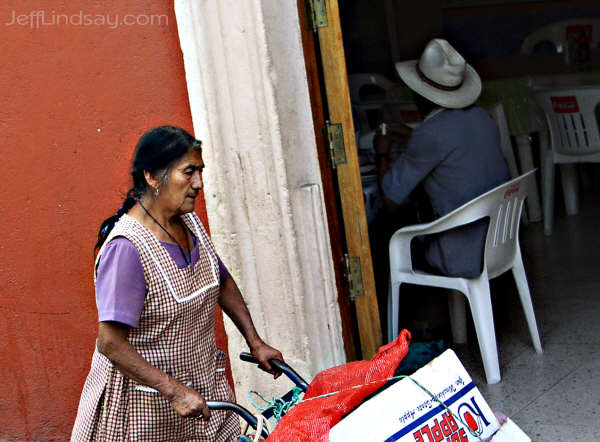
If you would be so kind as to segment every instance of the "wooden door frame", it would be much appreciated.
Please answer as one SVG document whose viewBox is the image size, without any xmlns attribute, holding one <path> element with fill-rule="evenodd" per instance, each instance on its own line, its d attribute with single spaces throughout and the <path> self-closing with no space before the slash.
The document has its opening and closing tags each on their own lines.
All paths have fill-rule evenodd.
<svg viewBox="0 0 600 442">
<path fill-rule="evenodd" d="M 382 344 L 382 337 L 367 224 L 353 123 L 339 13 L 338 0 L 326 1 L 328 25 L 313 32 L 307 17 L 305 0 L 297 0 L 309 88 L 328 222 L 338 293 L 346 354 L 349 361 L 361 356 L 365 359 L 371 358 Z M 326 142 L 322 130 L 326 119 L 334 123 L 342 123 L 347 163 L 338 165 L 335 171 L 330 168 Z M 348 289 L 344 283 L 343 253 L 360 259 L 364 295 L 356 297 L 352 305 L 347 295 Z M 360 343 L 359 352 L 356 351 L 356 333 Z"/>
</svg>

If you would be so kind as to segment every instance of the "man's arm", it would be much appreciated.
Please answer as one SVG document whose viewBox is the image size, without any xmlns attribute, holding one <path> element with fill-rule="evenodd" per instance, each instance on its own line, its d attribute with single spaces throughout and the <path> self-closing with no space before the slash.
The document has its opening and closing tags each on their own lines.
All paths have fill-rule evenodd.
<svg viewBox="0 0 600 442">
<path fill-rule="evenodd" d="M 382 174 L 380 181 L 382 193 L 395 204 L 403 204 L 408 198 L 412 192 L 447 156 L 450 148 L 445 141 L 440 141 L 439 133 L 423 130 L 421 126 L 418 130 L 413 132 L 405 149 L 392 164 L 388 161 L 389 166 L 386 172 Z M 385 143 L 379 151 L 385 153 Z"/>
<path fill-rule="evenodd" d="M 392 210 L 400 206 L 389 198 L 383 190 L 383 179 L 390 170 L 391 166 L 390 149 L 392 144 L 396 144 L 400 146 L 405 146 L 408 142 L 412 129 L 401 123 L 385 123 L 377 129 L 375 137 L 373 142 L 376 153 L 376 162 L 377 178 L 382 198 L 386 207 Z"/>
</svg>

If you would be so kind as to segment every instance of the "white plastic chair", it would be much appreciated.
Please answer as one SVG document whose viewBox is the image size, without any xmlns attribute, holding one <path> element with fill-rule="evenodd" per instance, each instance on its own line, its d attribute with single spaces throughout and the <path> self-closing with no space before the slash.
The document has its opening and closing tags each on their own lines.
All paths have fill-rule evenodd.
<svg viewBox="0 0 600 442">
<path fill-rule="evenodd" d="M 349 91 L 355 120 L 355 125 L 360 128 L 359 135 L 363 135 L 374 128 L 369 123 L 367 112 L 376 110 L 382 111 L 387 98 L 388 91 L 397 85 L 382 75 L 374 73 L 362 73 L 360 74 L 352 74 L 348 76 Z"/>
<path fill-rule="evenodd" d="M 485 107 L 485 109 L 496 123 L 499 129 L 500 137 L 500 144 L 509 172 L 510 178 L 515 178 L 519 176 L 519 172 L 516 161 L 510 133 L 504 107 L 502 103 L 498 103 Z M 531 201 L 532 197 L 532 184 L 537 186 L 534 175 L 530 177 L 528 185 L 528 201 Z M 524 210 L 523 210 L 522 218 L 525 223 L 528 221 Z M 539 202 L 539 197 L 536 190 L 533 196 Z"/>
<path fill-rule="evenodd" d="M 597 48 L 600 41 L 600 18 L 595 17 L 593 18 L 581 18 L 559 21 L 540 28 L 528 35 L 524 40 L 521 47 L 521 54 L 525 55 L 529 55 L 533 53 L 537 45 L 544 42 L 550 42 L 554 44 L 556 52 L 563 53 L 567 34 L 567 28 L 573 26 L 592 26 L 591 48 Z"/>
<path fill-rule="evenodd" d="M 469 303 L 475 325 L 479 346 L 488 383 L 492 384 L 501 381 L 489 284 L 489 280 L 494 278 L 511 269 L 516 282 L 532 341 L 536 351 L 542 354 L 542 349 L 518 240 L 520 216 L 527 189 L 527 180 L 535 171 L 531 171 L 483 194 L 435 221 L 427 224 L 408 226 L 397 231 L 391 238 L 389 247 L 390 261 L 390 290 L 388 294 L 388 340 L 392 340 L 398 333 L 398 320 L 400 301 L 400 285 L 404 283 L 445 288 L 455 290 L 449 300 L 453 337 L 466 336 L 466 323 L 465 302 L 461 294 L 465 295 Z M 484 251 L 484 266 L 480 276 L 472 279 L 434 275 L 413 269 L 410 244 L 413 237 L 445 231 L 486 217 L 490 219 Z"/>
<path fill-rule="evenodd" d="M 386 101 L 388 90 L 397 85 L 381 74 L 373 73 L 361 73 L 359 74 L 352 74 L 348 76 L 349 91 L 352 104 L 365 105 L 374 102 L 381 103 Z"/>
<path fill-rule="evenodd" d="M 512 144 L 504 107 L 502 103 L 495 103 L 497 104 L 485 107 L 485 109 L 496 123 L 499 129 L 500 135 L 500 140 L 501 148 L 509 170 L 510 177 L 515 178 L 519 176 L 519 174 Z"/>
<path fill-rule="evenodd" d="M 536 101 L 543 111 L 548 125 L 550 142 L 548 147 L 542 151 L 541 163 L 544 222 L 544 233 L 549 236 L 553 231 L 554 209 L 554 174 L 555 164 L 560 164 L 564 200 L 567 214 L 572 215 L 578 213 L 578 178 L 575 163 L 590 162 L 600 162 L 600 135 L 595 112 L 600 100 L 600 88 L 595 86 L 543 91 L 535 94 Z"/>
</svg>

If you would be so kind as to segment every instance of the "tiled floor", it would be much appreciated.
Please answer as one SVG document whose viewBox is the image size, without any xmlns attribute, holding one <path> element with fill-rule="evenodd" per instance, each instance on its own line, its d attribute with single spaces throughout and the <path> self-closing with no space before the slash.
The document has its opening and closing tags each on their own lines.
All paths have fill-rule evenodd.
<svg viewBox="0 0 600 442">
<path fill-rule="evenodd" d="M 536 442 L 572 442 L 600 440 L 600 206 L 600 192 L 584 195 L 580 212 L 577 216 L 567 216 L 558 204 L 554 234 L 549 237 L 543 236 L 543 226 L 539 223 L 523 226 L 521 232 L 521 246 L 544 351 L 541 355 L 536 354 L 531 343 L 515 287 L 510 272 L 491 282 L 502 379 L 501 383 L 492 386 L 486 383 L 474 333 L 470 333 L 468 346 L 457 346 L 455 350 L 492 408 L 508 415 Z"/>
</svg>

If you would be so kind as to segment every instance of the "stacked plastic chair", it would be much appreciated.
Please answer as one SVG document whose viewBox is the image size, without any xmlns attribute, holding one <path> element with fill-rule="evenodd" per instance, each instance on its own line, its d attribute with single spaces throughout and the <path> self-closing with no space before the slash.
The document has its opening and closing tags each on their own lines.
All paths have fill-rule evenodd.
<svg viewBox="0 0 600 442">
<path fill-rule="evenodd" d="M 535 53 L 537 48 L 546 43 L 550 43 L 554 46 L 555 52 L 561 53 L 565 51 L 568 29 L 571 28 L 580 28 L 591 27 L 591 44 L 592 48 L 597 48 L 600 42 L 600 17 L 594 17 L 592 18 L 579 18 L 560 21 L 541 27 L 529 34 L 524 40 L 521 47 L 521 54 L 528 55 Z"/>
<path fill-rule="evenodd" d="M 575 88 L 551 90 L 539 92 L 535 95 L 536 101 L 544 112 L 549 131 L 550 142 L 548 147 L 541 152 L 542 162 L 541 168 L 544 218 L 544 231 L 547 236 L 553 232 L 554 212 L 555 163 L 560 165 L 565 205 L 567 214 L 572 215 L 577 214 L 579 205 L 578 192 L 578 177 L 575 163 L 592 162 L 600 162 L 600 136 L 596 111 L 600 101 L 600 87 L 580 87 Z"/>
</svg>

